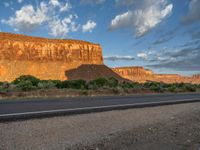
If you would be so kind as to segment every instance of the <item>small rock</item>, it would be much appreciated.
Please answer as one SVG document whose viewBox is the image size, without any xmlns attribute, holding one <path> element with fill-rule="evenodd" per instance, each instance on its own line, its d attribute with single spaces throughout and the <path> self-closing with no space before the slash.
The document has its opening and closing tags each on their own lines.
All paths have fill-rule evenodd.
<svg viewBox="0 0 200 150">
<path fill-rule="evenodd" d="M 186 141 L 189 143 L 191 143 L 191 140 L 189 139 Z"/>
</svg>

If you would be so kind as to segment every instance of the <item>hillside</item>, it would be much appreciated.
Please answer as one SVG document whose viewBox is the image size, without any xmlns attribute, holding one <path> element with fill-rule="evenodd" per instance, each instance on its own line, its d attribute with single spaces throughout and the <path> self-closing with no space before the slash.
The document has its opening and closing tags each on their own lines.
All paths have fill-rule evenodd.
<svg viewBox="0 0 200 150">
<path fill-rule="evenodd" d="M 124 80 L 129 81 L 125 79 L 121 77 L 121 76 L 114 72 L 108 67 L 104 65 L 82 65 L 78 67 L 78 68 L 66 71 L 66 75 L 69 80 L 73 80 L 82 79 L 87 80 L 85 81 L 92 80 L 98 78 L 108 78 L 113 77 L 119 80 L 120 81 L 126 81 Z"/>
</svg>

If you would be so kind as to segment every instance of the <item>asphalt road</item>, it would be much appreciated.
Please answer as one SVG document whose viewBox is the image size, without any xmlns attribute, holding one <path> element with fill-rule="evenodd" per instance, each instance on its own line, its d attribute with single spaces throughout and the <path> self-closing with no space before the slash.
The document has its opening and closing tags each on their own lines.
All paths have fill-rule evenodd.
<svg viewBox="0 0 200 150">
<path fill-rule="evenodd" d="M 46 98 L 23 100 L 17 99 L 19 100 L 0 100 L 0 121 L 14 119 L 26 119 L 34 117 L 45 117 L 51 115 L 73 114 L 84 113 L 111 110 L 118 109 L 122 109 L 151 106 L 164 105 L 193 102 L 200 102 L 200 93 L 195 93 L 193 94 L 152 94 L 146 95 L 124 96 L 115 96 L 99 97 L 65 98 Z"/>
</svg>

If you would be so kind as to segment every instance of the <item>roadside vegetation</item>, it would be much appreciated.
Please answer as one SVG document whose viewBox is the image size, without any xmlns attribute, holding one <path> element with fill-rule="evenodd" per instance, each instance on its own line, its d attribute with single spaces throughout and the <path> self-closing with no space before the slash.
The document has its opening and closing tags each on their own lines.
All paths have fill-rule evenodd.
<svg viewBox="0 0 200 150">
<path fill-rule="evenodd" d="M 111 93 L 116 94 L 124 93 L 131 94 L 137 93 L 139 90 L 140 92 L 145 91 L 149 93 L 158 93 L 171 92 L 175 93 L 182 92 L 196 92 L 200 91 L 200 84 L 180 83 L 167 84 L 163 83 L 153 82 L 140 83 L 124 81 L 125 82 L 119 82 L 117 79 L 113 78 L 100 78 L 93 80 L 89 81 L 79 80 L 64 81 L 54 80 L 41 80 L 33 76 L 27 75 L 23 75 L 25 76 L 21 76 L 13 81 L 9 83 L 7 82 L 0 82 L 0 94 L 4 94 L 12 92 L 23 92 L 53 90 L 57 90 L 61 89 L 70 90 L 75 90 L 80 91 L 83 95 L 87 95 L 89 90 L 90 91 L 111 91 Z"/>
</svg>

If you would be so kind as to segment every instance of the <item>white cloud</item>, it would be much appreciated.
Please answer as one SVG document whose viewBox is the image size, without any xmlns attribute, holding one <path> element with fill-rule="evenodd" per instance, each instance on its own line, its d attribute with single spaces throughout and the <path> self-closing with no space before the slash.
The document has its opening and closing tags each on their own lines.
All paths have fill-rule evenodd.
<svg viewBox="0 0 200 150">
<path fill-rule="evenodd" d="M 24 1 L 22 0 L 16 0 L 19 2 L 17 3 L 22 3 Z"/>
<path fill-rule="evenodd" d="M 89 4 L 90 5 L 101 4 L 105 2 L 105 0 L 81 0 L 81 4 Z"/>
<path fill-rule="evenodd" d="M 130 56 L 123 56 L 115 55 L 113 56 L 104 56 L 104 60 L 113 61 L 123 60 L 126 61 L 130 61 L 134 60 L 134 57 Z"/>
<path fill-rule="evenodd" d="M 189 11 L 187 15 L 185 17 L 184 15 L 183 21 L 188 23 L 198 21 L 200 21 L 200 9 L 199 8 L 200 4 L 200 0 L 191 0 L 189 4 Z"/>
<path fill-rule="evenodd" d="M 96 26 L 97 25 L 94 21 L 90 20 L 88 20 L 87 23 L 82 26 L 82 31 L 85 32 L 92 32 L 92 31 Z"/>
<path fill-rule="evenodd" d="M 68 11 L 72 8 L 70 3 L 69 2 L 63 3 L 62 3 L 57 0 L 50 0 L 49 3 L 50 5 L 56 8 L 59 8 L 60 12 L 63 12 Z"/>
<path fill-rule="evenodd" d="M 59 3 L 61 2 L 55 0 L 51 0 L 49 3 L 41 2 L 40 5 L 35 8 L 31 5 L 26 5 L 21 8 L 21 9 L 16 11 L 14 16 L 11 17 L 7 20 L 1 20 L 1 22 L 5 23 L 13 27 L 14 27 L 14 31 L 23 32 L 28 33 L 26 32 L 31 32 L 40 27 L 44 27 L 49 30 L 49 34 L 56 37 L 62 37 L 67 36 L 68 32 L 73 32 L 77 31 L 79 26 L 78 26 L 74 20 L 79 16 L 75 15 L 69 13 L 64 17 L 60 15 L 59 11 L 69 11 L 70 8 L 71 10 L 71 5 L 68 3 Z"/>
<path fill-rule="evenodd" d="M 140 52 L 142 53 L 138 53 L 137 56 L 138 57 L 144 60 L 147 60 L 148 58 L 148 54 L 144 52 Z"/>
<path fill-rule="evenodd" d="M 110 28 L 112 30 L 124 27 L 130 27 L 134 29 L 136 37 L 138 37 L 142 36 L 157 25 L 158 24 L 172 12 L 173 5 L 167 3 L 167 0 L 141 0 L 140 3 L 140 5 L 132 10 L 130 10 L 124 13 L 118 15 L 111 21 Z"/>
<path fill-rule="evenodd" d="M 39 5 L 41 6 L 36 9 L 34 9 L 32 5 L 28 5 L 24 6 L 19 10 L 18 9 L 15 13 L 15 17 L 10 17 L 9 20 L 2 20 L 3 23 L 6 23 L 10 25 L 11 26 L 13 26 L 20 31 L 24 32 L 28 32 L 32 31 L 47 20 L 48 19 L 46 14 L 47 12 L 46 4 L 42 3 Z"/>
<path fill-rule="evenodd" d="M 60 6 L 60 2 L 57 0 L 50 0 L 49 3 L 54 6 Z"/>
<path fill-rule="evenodd" d="M 116 29 L 121 27 L 128 26 L 131 22 L 132 17 L 132 13 L 133 12 L 129 11 L 128 12 L 118 15 L 111 21 L 111 27 L 112 29 Z"/>
<path fill-rule="evenodd" d="M 55 19 L 50 22 L 49 23 L 50 31 L 50 35 L 54 36 L 55 37 L 62 37 L 66 36 L 69 31 L 77 31 L 77 28 L 75 22 L 73 20 L 74 17 L 71 14 L 69 17 L 65 18 L 62 20 L 61 20 L 57 18 L 53 18 Z"/>
<path fill-rule="evenodd" d="M 60 11 L 63 12 L 68 11 L 72 8 L 70 4 L 71 3 L 67 3 L 66 1 L 65 5 L 61 5 L 60 7 Z"/>
</svg>

